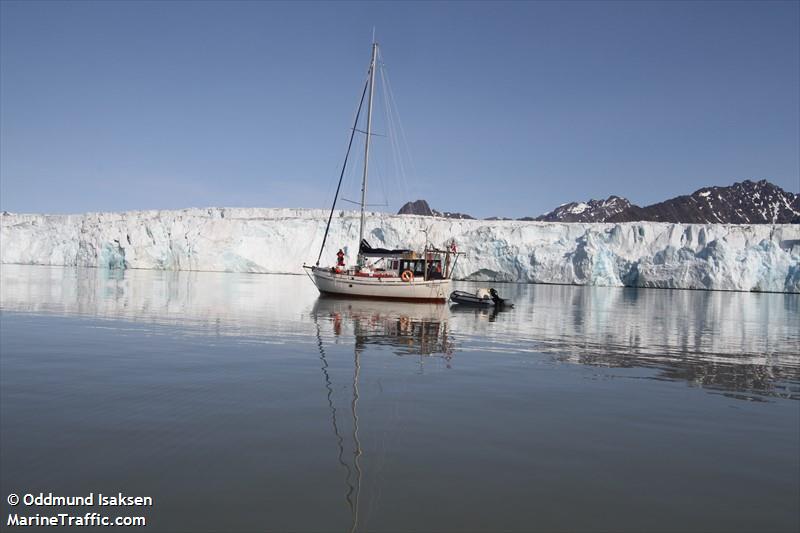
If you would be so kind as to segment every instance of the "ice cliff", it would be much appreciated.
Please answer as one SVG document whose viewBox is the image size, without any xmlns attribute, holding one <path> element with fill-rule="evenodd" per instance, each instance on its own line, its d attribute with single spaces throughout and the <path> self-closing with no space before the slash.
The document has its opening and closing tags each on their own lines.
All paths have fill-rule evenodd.
<svg viewBox="0 0 800 533">
<path fill-rule="evenodd" d="M 462 279 L 589 285 L 784 292 L 800 293 L 800 224 L 766 225 L 683 224 L 648 222 L 604 223 L 580 223 L 468 220 L 374 213 L 368 217 L 367 238 L 373 246 L 422 248 L 427 241 L 440 246 L 452 238 L 467 255 L 458 260 L 455 277 Z M 0 217 L 0 263 L 96 267 L 279 273 L 301 273 L 302 263 L 315 263 L 328 215 L 327 211 L 302 209 L 214 208 L 74 215 L 35 215 L 3 213 Z M 332 264 L 336 250 L 342 246 L 350 263 L 355 259 L 359 220 L 357 212 L 336 211 L 321 264 Z"/>
</svg>

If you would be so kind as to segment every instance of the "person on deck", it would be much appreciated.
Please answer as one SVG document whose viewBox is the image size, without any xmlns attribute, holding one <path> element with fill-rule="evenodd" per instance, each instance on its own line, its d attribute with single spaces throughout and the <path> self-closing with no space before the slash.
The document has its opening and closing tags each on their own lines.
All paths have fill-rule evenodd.
<svg viewBox="0 0 800 533">
<path fill-rule="evenodd" d="M 344 253 L 341 248 L 337 253 L 337 266 L 340 267 L 344 267 L 345 265 L 344 257 Z"/>
<path fill-rule="evenodd" d="M 443 279 L 441 267 L 441 262 L 437 261 L 430 264 L 428 272 L 428 279 Z"/>
</svg>

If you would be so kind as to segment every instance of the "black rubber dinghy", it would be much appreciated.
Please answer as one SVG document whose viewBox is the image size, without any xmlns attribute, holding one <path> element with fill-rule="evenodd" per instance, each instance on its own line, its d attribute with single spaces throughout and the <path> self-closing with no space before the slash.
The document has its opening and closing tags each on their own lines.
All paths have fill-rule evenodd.
<svg viewBox="0 0 800 533">
<path fill-rule="evenodd" d="M 490 298 L 480 298 L 475 294 L 463 291 L 457 291 L 459 290 L 451 292 L 450 299 L 453 303 L 464 305 L 482 307 L 493 307 L 496 303 Z"/>
<path fill-rule="evenodd" d="M 450 296 L 450 299 L 453 303 L 466 306 L 481 307 L 486 308 L 491 307 L 504 308 L 510 308 L 514 306 L 508 301 L 500 297 L 496 290 L 493 288 L 488 291 L 484 289 L 479 290 L 478 293 L 471 293 L 464 291 L 453 291 Z"/>
</svg>

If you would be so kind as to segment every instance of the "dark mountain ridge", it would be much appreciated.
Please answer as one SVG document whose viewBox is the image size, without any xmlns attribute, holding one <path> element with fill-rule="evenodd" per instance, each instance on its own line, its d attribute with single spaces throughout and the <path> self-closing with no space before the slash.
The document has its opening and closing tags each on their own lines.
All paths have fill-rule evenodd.
<svg viewBox="0 0 800 533">
<path fill-rule="evenodd" d="M 530 219 L 540 221 L 559 221 L 582 222 L 603 222 L 614 216 L 619 215 L 629 210 L 633 206 L 627 199 L 613 195 L 604 200 L 596 200 L 592 199 L 587 202 L 571 202 L 563 205 L 543 215 Z"/>
<path fill-rule="evenodd" d="M 758 181 L 746 180 L 727 186 L 702 187 L 689 195 L 683 195 L 643 207 L 631 203 L 626 198 L 613 195 L 604 200 L 593 199 L 583 202 L 571 202 L 560 206 L 551 211 L 536 217 L 524 217 L 519 220 L 574 222 L 623 222 L 648 221 L 686 223 L 767 224 L 800 223 L 800 194 L 785 191 L 780 187 L 762 179 Z M 412 214 L 453 218 L 470 219 L 474 217 L 461 213 L 440 212 L 431 208 L 425 200 L 406 203 L 400 210 L 398 214 Z M 503 217 L 492 217 L 487 220 L 509 220 Z"/>
<path fill-rule="evenodd" d="M 765 180 L 756 181 L 747 180 L 725 187 L 714 186 L 699 189 L 689 195 L 680 196 L 661 202 L 643 207 L 632 205 L 625 211 L 610 216 L 606 221 L 610 222 L 631 221 L 656 221 L 663 222 L 757 224 L 800 223 L 800 195 L 785 191 L 781 188 Z"/>
<path fill-rule="evenodd" d="M 471 219 L 475 218 L 467 214 L 462 213 L 440 212 L 431 208 L 427 202 L 427 201 L 421 199 L 411 202 L 406 202 L 397 213 L 402 215 L 407 214 L 429 216 L 434 216 L 459 219 Z"/>
</svg>

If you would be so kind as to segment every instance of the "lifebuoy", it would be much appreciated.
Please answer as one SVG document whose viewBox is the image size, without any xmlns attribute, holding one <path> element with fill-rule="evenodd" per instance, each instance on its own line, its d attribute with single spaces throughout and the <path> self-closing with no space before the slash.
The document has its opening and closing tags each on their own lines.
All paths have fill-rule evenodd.
<svg viewBox="0 0 800 533">
<path fill-rule="evenodd" d="M 414 276 L 413 272 L 410 270 L 406 270 L 402 272 L 401 277 L 402 281 L 407 282 L 413 280 Z"/>
</svg>

